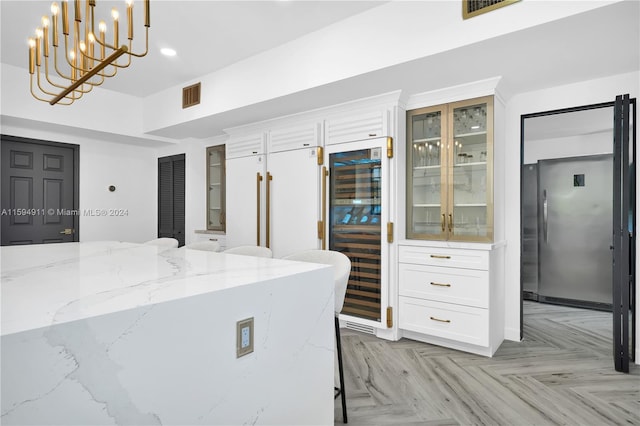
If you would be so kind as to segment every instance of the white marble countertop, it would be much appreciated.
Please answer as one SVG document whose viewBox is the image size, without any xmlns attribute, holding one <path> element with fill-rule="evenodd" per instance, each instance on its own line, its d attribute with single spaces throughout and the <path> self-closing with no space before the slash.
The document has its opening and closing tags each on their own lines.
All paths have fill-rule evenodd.
<svg viewBox="0 0 640 426">
<path fill-rule="evenodd" d="M 231 288 L 327 267 L 322 265 L 184 249 L 165 249 L 150 245 L 119 242 L 93 242 L 1 247 L 1 336 L 9 334 L 134 308 Z"/>
</svg>

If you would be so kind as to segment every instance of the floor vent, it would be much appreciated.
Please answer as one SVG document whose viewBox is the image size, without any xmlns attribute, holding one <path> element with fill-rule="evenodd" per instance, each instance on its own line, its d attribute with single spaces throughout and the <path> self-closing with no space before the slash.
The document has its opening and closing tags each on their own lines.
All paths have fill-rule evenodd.
<svg viewBox="0 0 640 426">
<path fill-rule="evenodd" d="M 375 334 L 375 331 L 373 327 L 355 323 L 350 322 L 346 321 L 348 322 L 345 322 L 345 326 L 348 330 L 349 329 L 369 334 Z"/>
<path fill-rule="evenodd" d="M 521 1 L 519 0 L 463 0 L 463 18 L 466 19 L 506 6 Z"/>
<path fill-rule="evenodd" d="M 182 101 L 182 109 L 187 108 L 196 105 L 200 103 L 201 95 L 201 83 L 199 83 L 183 88 Z"/>
</svg>

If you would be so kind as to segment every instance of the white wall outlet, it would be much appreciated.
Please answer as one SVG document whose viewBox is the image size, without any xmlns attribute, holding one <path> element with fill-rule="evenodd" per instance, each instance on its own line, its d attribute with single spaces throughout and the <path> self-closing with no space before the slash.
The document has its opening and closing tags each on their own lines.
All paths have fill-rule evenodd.
<svg viewBox="0 0 640 426">
<path fill-rule="evenodd" d="M 237 358 L 248 354 L 253 352 L 254 343 L 254 318 L 252 317 L 236 322 L 236 333 L 237 339 L 236 346 Z"/>
</svg>

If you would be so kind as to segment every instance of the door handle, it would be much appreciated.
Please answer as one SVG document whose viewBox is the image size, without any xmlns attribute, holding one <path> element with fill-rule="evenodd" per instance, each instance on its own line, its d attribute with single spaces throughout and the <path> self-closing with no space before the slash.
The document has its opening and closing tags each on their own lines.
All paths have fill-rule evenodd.
<svg viewBox="0 0 640 426">
<path fill-rule="evenodd" d="M 75 231 L 71 228 L 67 228 L 59 232 L 60 234 L 67 235 L 72 235 L 74 232 Z"/>
<path fill-rule="evenodd" d="M 326 233 L 324 232 L 327 222 L 327 180 L 329 173 L 327 167 L 323 166 L 321 171 L 322 189 L 322 221 L 321 219 L 322 225 L 322 234 L 321 232 L 322 239 L 322 244 L 321 246 L 322 250 L 326 250 Z"/>
<path fill-rule="evenodd" d="M 256 245 L 260 247 L 260 233 L 261 229 L 260 224 L 261 209 L 260 184 L 263 179 L 262 175 L 258 172 L 257 173 L 257 180 L 256 182 L 257 188 L 256 192 L 257 196 L 257 241 Z"/>
<path fill-rule="evenodd" d="M 274 177 L 267 171 L 266 178 L 266 242 L 265 246 L 270 249 L 270 183 Z"/>
<path fill-rule="evenodd" d="M 548 210 L 547 191 L 543 189 L 543 238 L 545 243 L 547 242 L 548 224 Z"/>
<path fill-rule="evenodd" d="M 443 233 L 445 230 L 445 214 L 442 214 L 441 227 Z"/>
</svg>

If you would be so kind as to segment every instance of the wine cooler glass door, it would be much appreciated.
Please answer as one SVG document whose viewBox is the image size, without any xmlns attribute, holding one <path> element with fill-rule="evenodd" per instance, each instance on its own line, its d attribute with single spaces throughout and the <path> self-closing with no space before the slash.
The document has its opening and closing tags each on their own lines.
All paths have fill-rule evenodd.
<svg viewBox="0 0 640 426">
<path fill-rule="evenodd" d="M 382 156 L 385 151 L 381 148 L 372 148 L 329 154 L 330 174 L 329 237 L 329 249 L 342 252 L 350 258 L 352 267 L 342 313 L 379 322 L 381 321 L 381 268 L 382 176 Z"/>
</svg>

